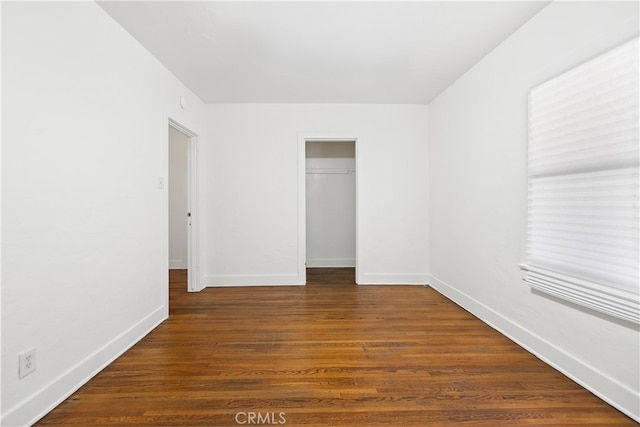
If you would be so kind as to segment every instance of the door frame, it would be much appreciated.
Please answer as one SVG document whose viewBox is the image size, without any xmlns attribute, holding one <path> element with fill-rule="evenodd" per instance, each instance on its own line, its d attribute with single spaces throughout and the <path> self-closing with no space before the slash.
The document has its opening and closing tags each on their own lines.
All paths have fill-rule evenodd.
<svg viewBox="0 0 640 427">
<path fill-rule="evenodd" d="M 199 264 L 198 217 L 199 209 L 198 196 L 198 176 L 197 171 L 198 135 L 169 116 L 168 121 L 168 125 L 188 137 L 187 152 L 187 212 L 190 213 L 187 235 L 187 292 L 198 292 L 202 290 L 199 278 Z M 166 224 L 166 243 L 167 264 L 168 260 L 169 235 L 168 228 L 168 203 L 165 204 Z M 169 159 L 168 150 L 169 146 L 168 127 L 167 129 L 167 144 L 165 152 L 167 157 L 166 168 L 166 175 L 168 177 L 168 169 Z M 167 178 L 166 185 L 168 199 L 168 180 Z"/>
<path fill-rule="evenodd" d="M 356 283 L 358 283 L 359 251 L 359 217 L 360 213 L 359 208 L 359 178 L 360 174 L 359 155 L 359 140 L 357 135 L 352 132 L 299 132 L 298 135 L 298 282 L 302 285 L 306 285 L 306 143 L 315 141 L 320 142 L 353 142 L 355 146 L 356 180 L 356 222 L 355 226 L 356 242 L 356 257 L 355 261 L 356 277 Z"/>
</svg>

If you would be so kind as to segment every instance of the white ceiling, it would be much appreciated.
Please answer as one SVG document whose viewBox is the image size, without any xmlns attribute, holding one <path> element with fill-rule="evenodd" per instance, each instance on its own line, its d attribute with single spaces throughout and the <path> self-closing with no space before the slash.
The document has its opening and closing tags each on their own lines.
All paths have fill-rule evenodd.
<svg viewBox="0 0 640 427">
<path fill-rule="evenodd" d="M 116 20 L 177 77 L 206 103 L 428 103 L 478 61 L 550 2 L 477 1 L 467 2 L 440 1 L 408 2 L 347 2 L 331 1 L 309 2 L 125 1 L 100 1 L 100 6 Z"/>
</svg>

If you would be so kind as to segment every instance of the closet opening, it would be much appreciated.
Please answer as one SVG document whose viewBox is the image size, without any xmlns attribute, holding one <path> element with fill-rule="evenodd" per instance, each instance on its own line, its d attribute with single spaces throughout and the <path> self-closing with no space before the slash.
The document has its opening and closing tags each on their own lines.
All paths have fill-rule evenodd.
<svg viewBox="0 0 640 427">
<path fill-rule="evenodd" d="M 318 269 L 325 269 L 318 274 L 322 275 L 355 276 L 354 271 L 357 266 L 357 198 L 356 139 L 315 139 L 305 138 L 304 143 L 304 261 L 304 283 L 308 283 L 307 268 L 317 278 Z"/>
</svg>

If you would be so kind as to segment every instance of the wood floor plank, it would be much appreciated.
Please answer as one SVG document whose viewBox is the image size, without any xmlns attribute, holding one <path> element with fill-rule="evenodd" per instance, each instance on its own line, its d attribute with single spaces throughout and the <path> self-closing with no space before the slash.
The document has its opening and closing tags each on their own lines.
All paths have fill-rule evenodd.
<svg viewBox="0 0 640 427">
<path fill-rule="evenodd" d="M 308 286 L 209 288 L 199 293 L 186 293 L 186 271 L 170 271 L 170 318 L 40 421 L 37 425 L 92 426 L 232 426 L 252 424 L 306 426 L 524 426 L 637 426 L 635 422 L 544 363 L 433 290 L 422 286 L 356 286 L 354 269 L 308 269 Z"/>
</svg>

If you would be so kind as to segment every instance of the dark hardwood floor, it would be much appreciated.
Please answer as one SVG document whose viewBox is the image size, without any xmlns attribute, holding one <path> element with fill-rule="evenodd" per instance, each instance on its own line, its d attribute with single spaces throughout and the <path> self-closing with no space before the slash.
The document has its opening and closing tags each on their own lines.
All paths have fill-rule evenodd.
<svg viewBox="0 0 640 427">
<path fill-rule="evenodd" d="M 636 426 L 637 424 L 427 286 L 355 286 L 353 269 L 310 269 L 307 286 L 208 288 L 199 293 L 187 293 L 185 271 L 170 271 L 170 318 L 40 421 L 37 425 L 91 426 L 96 425 L 201 426 L 274 425 L 305 426 L 542 426 Z"/>
</svg>

